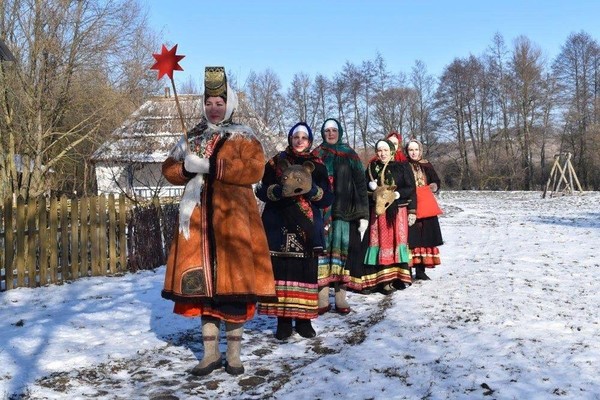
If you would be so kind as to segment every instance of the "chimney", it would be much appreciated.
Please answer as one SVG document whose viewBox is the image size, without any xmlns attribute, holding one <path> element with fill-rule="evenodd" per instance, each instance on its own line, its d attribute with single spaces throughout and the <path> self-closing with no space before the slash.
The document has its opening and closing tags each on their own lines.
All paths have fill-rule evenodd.
<svg viewBox="0 0 600 400">
<path fill-rule="evenodd" d="M 170 89 L 169 87 L 165 87 L 164 90 L 164 96 L 165 98 L 169 98 L 171 97 L 170 93 Z"/>
</svg>

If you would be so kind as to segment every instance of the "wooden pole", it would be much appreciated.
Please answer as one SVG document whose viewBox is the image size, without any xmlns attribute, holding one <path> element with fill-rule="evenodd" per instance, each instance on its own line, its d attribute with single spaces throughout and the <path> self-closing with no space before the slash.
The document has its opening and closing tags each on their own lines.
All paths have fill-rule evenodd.
<svg viewBox="0 0 600 400">
<path fill-rule="evenodd" d="M 174 81 L 172 77 L 170 79 L 172 85 L 175 101 L 179 116 L 184 137 L 185 137 L 187 144 L 187 131 L 184 120 L 183 115 L 179 101 Z"/>
<path fill-rule="evenodd" d="M 557 153 L 554 157 L 554 162 L 546 184 L 546 186 L 542 195 L 542 198 L 545 198 L 549 187 L 551 186 L 549 185 L 553 185 L 554 178 L 559 156 Z"/>
</svg>

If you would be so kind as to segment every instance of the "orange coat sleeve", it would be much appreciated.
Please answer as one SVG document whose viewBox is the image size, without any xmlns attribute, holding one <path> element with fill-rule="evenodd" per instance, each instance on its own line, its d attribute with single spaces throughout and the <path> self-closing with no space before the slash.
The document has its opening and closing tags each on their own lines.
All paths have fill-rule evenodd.
<svg viewBox="0 0 600 400">
<path fill-rule="evenodd" d="M 218 154 L 214 164 L 211 159 L 211 169 L 210 174 L 214 173 L 215 179 L 228 184 L 241 185 L 250 185 L 259 182 L 263 176 L 265 160 L 264 152 L 260 143 L 256 138 L 239 137 L 226 140 L 228 142 Z"/>
</svg>

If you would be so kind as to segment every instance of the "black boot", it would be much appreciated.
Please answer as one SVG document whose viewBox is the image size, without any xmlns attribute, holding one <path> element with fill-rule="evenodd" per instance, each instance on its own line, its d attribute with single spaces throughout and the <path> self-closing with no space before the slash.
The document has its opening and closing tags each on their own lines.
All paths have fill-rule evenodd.
<svg viewBox="0 0 600 400">
<path fill-rule="evenodd" d="M 395 280 L 392 284 L 393 287 L 398 290 L 403 290 L 407 287 L 405 283 L 399 280 Z"/>
<path fill-rule="evenodd" d="M 292 318 L 278 317 L 277 320 L 277 329 L 275 335 L 276 338 L 280 340 L 284 340 L 288 338 L 292 335 L 293 331 L 292 324 Z"/>
<path fill-rule="evenodd" d="M 296 319 L 296 327 L 295 325 L 296 332 L 303 337 L 308 338 L 312 338 L 316 336 L 316 333 L 312 326 L 311 321 L 308 319 Z"/>
<path fill-rule="evenodd" d="M 416 268 L 416 272 L 415 279 L 418 280 L 430 280 L 430 279 L 425 273 L 425 267 L 423 266 L 417 266 Z"/>
</svg>

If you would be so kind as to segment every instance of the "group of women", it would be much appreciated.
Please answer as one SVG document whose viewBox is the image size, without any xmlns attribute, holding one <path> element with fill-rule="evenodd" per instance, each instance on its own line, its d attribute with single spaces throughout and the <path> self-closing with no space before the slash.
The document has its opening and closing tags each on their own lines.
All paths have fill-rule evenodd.
<svg viewBox="0 0 600 400">
<path fill-rule="evenodd" d="M 310 321 L 331 310 L 343 315 L 352 311 L 345 294 L 350 290 L 366 294 L 377 291 L 387 294 L 413 284 L 412 267 L 416 270 L 415 279 L 428 279 L 424 269 L 439 264 L 438 246 L 443 243 L 437 217 L 417 218 L 417 186 L 427 186 L 434 192 L 438 192 L 440 182 L 431 164 L 422 159 L 423 149 L 417 140 L 409 140 L 405 147 L 407 158 L 401 153 L 401 136 L 394 132 L 376 143 L 376 155 L 365 169 L 357 153 L 343 141 L 343 128 L 336 119 L 327 119 L 321 126 L 322 143 L 313 150 L 313 130 L 304 122 L 297 123 L 289 131 L 287 148 L 266 161 L 262 147 L 250 128 L 233 122 L 232 117 L 237 107 L 237 97 L 229 87 L 223 67 L 207 67 L 205 73 L 204 115 L 200 123 L 182 137 L 163 164 L 163 174 L 170 183 L 185 186 L 180 205 L 178 229 L 170 248 L 162 296 L 175 302 L 174 312 L 188 317 L 201 316 L 204 353 L 202 360 L 190 372 L 195 375 L 206 375 L 225 365 L 226 372 L 235 375 L 245 372 L 240 356 L 243 325 L 257 313 L 277 317 L 276 339 L 284 340 L 296 332 L 307 339 L 317 335 Z M 221 322 L 225 325 L 227 348 L 224 361 L 219 348 Z M 304 175 L 288 175 L 289 165 L 303 165 Z M 289 179 L 300 180 L 298 190 L 288 191 Z M 261 216 L 255 197 L 265 203 Z M 334 293 L 334 307 L 330 303 L 330 291 Z"/>
</svg>

